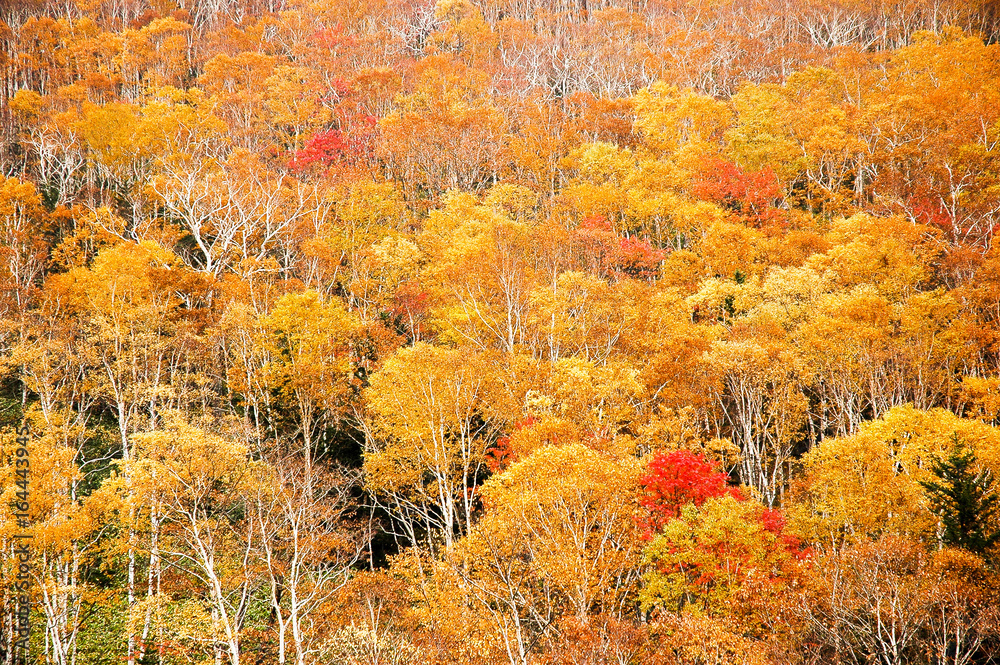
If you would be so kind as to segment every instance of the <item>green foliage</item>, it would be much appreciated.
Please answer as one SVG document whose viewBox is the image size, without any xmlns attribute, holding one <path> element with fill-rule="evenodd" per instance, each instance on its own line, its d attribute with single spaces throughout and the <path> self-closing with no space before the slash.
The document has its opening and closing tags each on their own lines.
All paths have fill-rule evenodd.
<svg viewBox="0 0 1000 665">
<path fill-rule="evenodd" d="M 933 511 L 939 516 L 943 529 L 940 539 L 943 544 L 959 547 L 981 555 L 989 551 L 1000 539 L 1000 531 L 997 521 L 1000 516 L 1000 492 L 990 469 L 981 467 L 977 470 L 977 459 L 974 451 L 966 446 L 955 433 L 952 445 L 946 457 L 933 461 L 932 470 L 937 480 L 919 482 L 926 492 Z"/>
</svg>

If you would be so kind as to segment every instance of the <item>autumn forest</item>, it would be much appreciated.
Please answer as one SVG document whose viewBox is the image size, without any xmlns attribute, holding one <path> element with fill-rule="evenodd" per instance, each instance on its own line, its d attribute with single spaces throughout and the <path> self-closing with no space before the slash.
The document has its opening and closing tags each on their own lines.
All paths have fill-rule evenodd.
<svg viewBox="0 0 1000 665">
<path fill-rule="evenodd" d="M 1000 661 L 1000 245 L 1000 6 L 991 0 L 2 0 L 0 25 L 0 665 L 983 665 Z"/>
</svg>

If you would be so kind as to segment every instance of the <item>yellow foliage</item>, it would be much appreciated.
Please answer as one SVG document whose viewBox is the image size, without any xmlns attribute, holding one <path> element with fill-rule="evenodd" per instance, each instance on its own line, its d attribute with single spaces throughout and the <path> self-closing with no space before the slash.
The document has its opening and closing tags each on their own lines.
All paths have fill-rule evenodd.
<svg viewBox="0 0 1000 665">
<path fill-rule="evenodd" d="M 856 435 L 825 440 L 803 458 L 803 476 L 789 510 L 796 533 L 810 541 L 833 548 L 886 534 L 922 539 L 936 539 L 937 518 L 931 511 L 919 482 L 931 479 L 931 465 L 935 457 L 949 450 L 955 435 L 974 451 L 980 464 L 996 475 L 1000 472 L 1000 431 L 979 421 L 962 419 L 943 409 L 918 410 L 909 405 L 893 408 L 879 420 L 863 423 Z"/>
</svg>

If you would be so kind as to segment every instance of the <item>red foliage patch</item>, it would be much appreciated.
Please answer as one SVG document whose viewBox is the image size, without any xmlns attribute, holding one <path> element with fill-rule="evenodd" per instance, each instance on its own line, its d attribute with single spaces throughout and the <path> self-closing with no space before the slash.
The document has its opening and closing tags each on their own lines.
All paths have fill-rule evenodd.
<svg viewBox="0 0 1000 665">
<path fill-rule="evenodd" d="M 675 451 L 670 453 L 658 452 L 647 466 L 647 473 L 640 478 L 641 491 L 639 502 L 647 513 L 638 521 L 645 540 L 649 540 L 669 521 L 680 517 L 682 508 L 689 504 L 699 506 L 709 499 L 728 495 L 739 501 L 746 501 L 750 499 L 740 488 L 729 485 L 729 477 L 712 462 L 700 455 L 687 451 Z M 775 536 L 780 547 L 800 560 L 811 553 L 796 536 L 785 533 L 786 519 L 781 510 L 765 508 L 760 513 L 760 526 Z"/>
<path fill-rule="evenodd" d="M 729 495 L 739 500 L 745 500 L 744 495 L 739 489 L 728 484 L 728 475 L 701 455 L 680 450 L 668 453 L 658 452 L 647 466 L 647 472 L 640 480 L 642 491 L 639 503 L 649 512 L 644 526 L 647 536 L 651 537 L 653 532 L 658 531 L 670 520 L 680 517 L 682 507 L 690 503 L 699 506 L 710 498 Z"/>
<path fill-rule="evenodd" d="M 628 278 L 647 280 L 658 277 L 660 264 L 666 256 L 666 251 L 655 247 L 647 240 L 634 237 L 621 237 L 616 234 L 611 224 L 604 216 L 594 215 L 583 220 L 576 229 L 575 235 L 590 266 L 591 271 L 606 277 Z"/>
<path fill-rule="evenodd" d="M 711 158 L 703 160 L 692 184 L 692 192 L 696 197 L 713 202 L 730 211 L 742 222 L 755 227 L 775 226 L 781 225 L 784 220 L 784 212 L 774 206 L 782 197 L 779 181 L 773 170 L 767 167 L 754 172 L 748 172 L 736 164 L 720 158 Z"/>
<path fill-rule="evenodd" d="M 370 155 L 377 120 L 372 116 L 366 115 L 354 118 L 349 131 L 345 132 L 335 129 L 319 132 L 305 142 L 303 148 L 295 152 L 288 164 L 289 168 L 300 172 L 309 170 L 316 167 L 325 168 L 354 165 Z"/>
<path fill-rule="evenodd" d="M 666 256 L 666 251 L 653 247 L 649 241 L 635 238 L 619 238 L 619 245 L 610 257 L 611 268 L 616 272 L 635 279 L 649 280 L 658 276 L 660 264 Z"/>
<path fill-rule="evenodd" d="M 319 30 L 313 33 L 312 40 L 316 47 L 335 53 L 341 48 L 347 46 L 354 46 L 358 42 L 357 38 L 347 33 L 342 23 L 338 22 L 332 27 Z"/>
<path fill-rule="evenodd" d="M 801 559 L 807 557 L 811 553 L 809 549 L 803 546 L 802 541 L 797 537 L 786 532 L 787 520 L 784 515 L 780 510 L 765 508 L 761 516 L 761 523 L 764 529 L 774 535 L 787 552 L 793 554 L 796 558 Z"/>
</svg>

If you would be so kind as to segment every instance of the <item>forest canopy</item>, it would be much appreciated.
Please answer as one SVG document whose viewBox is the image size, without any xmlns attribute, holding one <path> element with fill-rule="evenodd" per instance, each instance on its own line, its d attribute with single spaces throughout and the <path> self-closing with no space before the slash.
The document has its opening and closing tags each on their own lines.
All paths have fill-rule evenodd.
<svg viewBox="0 0 1000 665">
<path fill-rule="evenodd" d="M 646 665 L 982 665 L 1000 658 L 1000 251 L 994 244 L 1000 199 L 1000 10 L 991 0 L 6 0 L 0 17 L 0 665 L 17 663 L 19 629 L 30 624 L 30 662 L 51 664 Z"/>
</svg>

